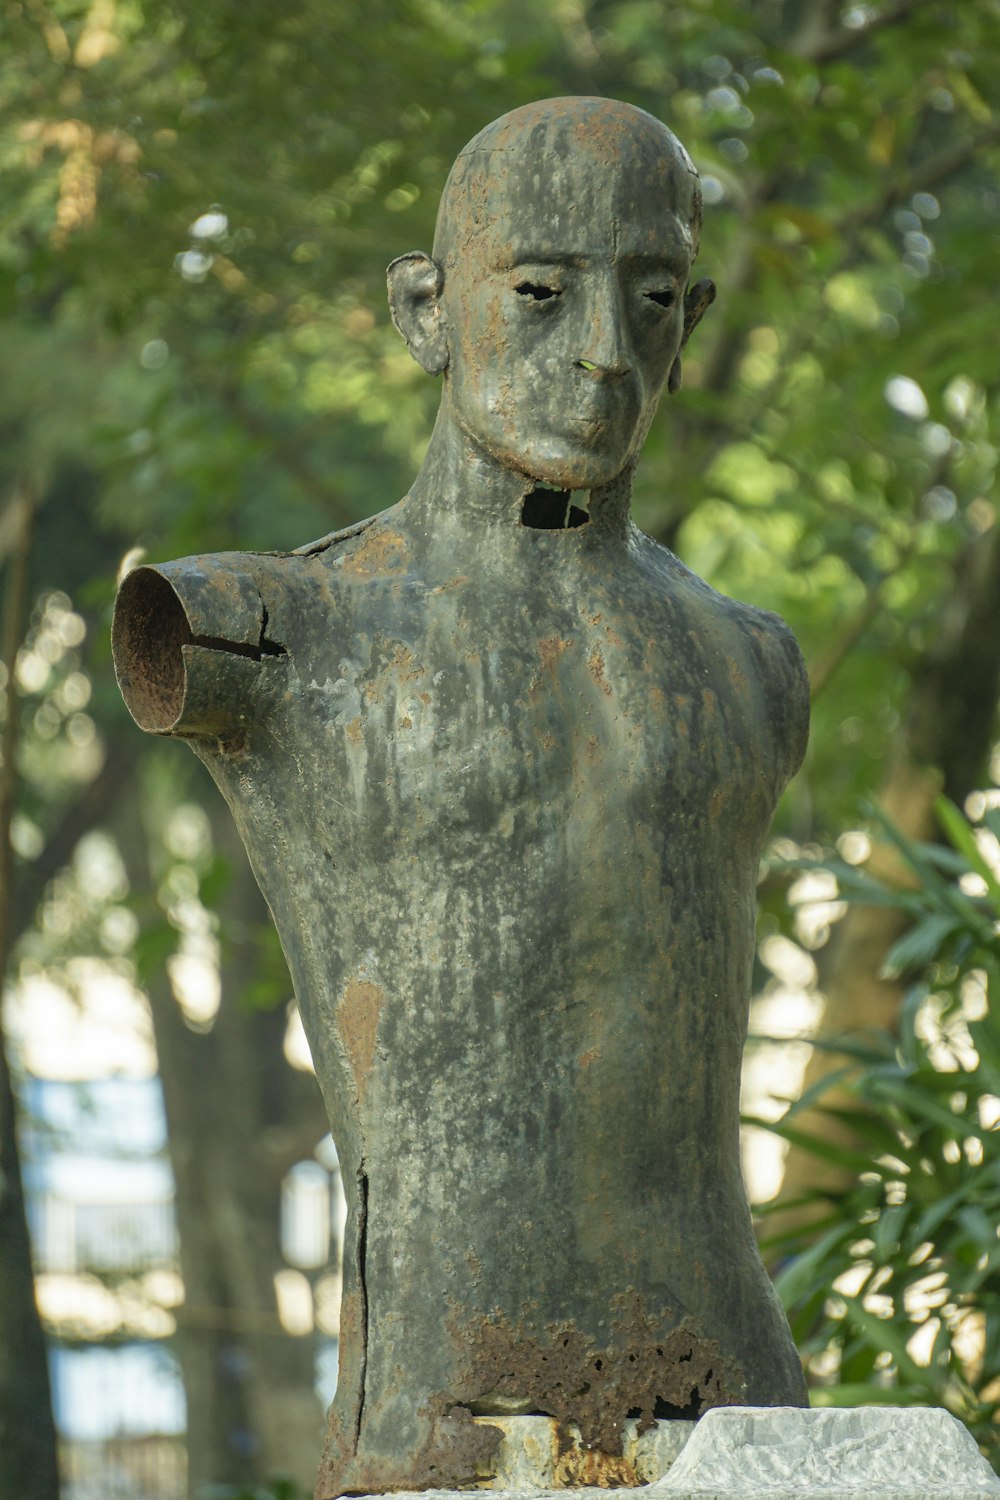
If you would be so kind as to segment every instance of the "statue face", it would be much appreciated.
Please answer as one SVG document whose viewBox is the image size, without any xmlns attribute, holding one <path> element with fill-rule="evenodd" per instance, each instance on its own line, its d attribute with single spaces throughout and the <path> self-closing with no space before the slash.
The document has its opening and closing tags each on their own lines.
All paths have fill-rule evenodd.
<svg viewBox="0 0 1000 1500">
<path fill-rule="evenodd" d="M 564 488 L 592 488 L 610 482 L 638 453 L 681 342 L 685 293 L 694 253 L 690 219 L 691 185 L 685 163 L 651 132 L 617 129 L 602 135 L 594 120 L 576 118 L 538 126 L 507 148 L 483 153 L 485 164 L 472 163 L 452 202 L 442 300 L 448 335 L 447 400 L 454 418 L 469 438 L 506 466 Z"/>
</svg>

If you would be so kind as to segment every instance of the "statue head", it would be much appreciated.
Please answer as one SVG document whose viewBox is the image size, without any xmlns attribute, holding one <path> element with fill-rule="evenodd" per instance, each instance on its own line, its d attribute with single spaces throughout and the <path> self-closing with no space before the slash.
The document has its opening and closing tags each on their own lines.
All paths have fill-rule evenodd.
<svg viewBox="0 0 1000 1500">
<path fill-rule="evenodd" d="M 443 191 L 432 256 L 413 251 L 388 268 L 392 318 L 415 358 L 428 372 L 444 374 L 442 412 L 479 450 L 504 467 L 567 489 L 595 488 L 608 483 L 633 462 L 644 439 L 664 384 L 679 386 L 681 348 L 715 294 L 711 281 L 688 287 L 701 227 L 701 193 L 697 173 L 685 149 L 665 126 L 641 109 L 608 99 L 574 97 L 541 101 L 513 111 L 485 128 L 460 152 Z"/>
</svg>

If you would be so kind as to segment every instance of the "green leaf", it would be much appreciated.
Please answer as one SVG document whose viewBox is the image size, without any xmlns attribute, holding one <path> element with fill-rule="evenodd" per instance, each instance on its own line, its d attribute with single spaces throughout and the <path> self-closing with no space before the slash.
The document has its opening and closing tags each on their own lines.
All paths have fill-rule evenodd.
<svg viewBox="0 0 1000 1500">
<path fill-rule="evenodd" d="M 889 1386 L 866 1382 L 862 1383 L 841 1384 L 812 1388 L 809 1393 L 810 1404 L 814 1407 L 850 1407 L 874 1405 L 919 1405 L 927 1403 L 926 1389 L 895 1385 Z"/>
<path fill-rule="evenodd" d="M 872 1158 L 848 1146 L 825 1140 L 820 1137 L 785 1124 L 783 1120 L 770 1121 L 760 1117 L 745 1115 L 741 1117 L 742 1123 L 757 1126 L 779 1136 L 815 1156 L 843 1167 L 853 1172 L 869 1171 Z"/>
<path fill-rule="evenodd" d="M 899 1134 L 886 1120 L 882 1114 L 869 1110 L 824 1106 L 824 1113 L 849 1126 L 853 1133 L 869 1141 L 882 1153 L 899 1153 L 901 1146 Z"/>
<path fill-rule="evenodd" d="M 979 1251 L 992 1255 L 1000 1250 L 1000 1243 L 998 1239 L 996 1222 L 988 1218 L 981 1207 L 976 1202 L 970 1202 L 958 1210 L 957 1218 Z"/>
<path fill-rule="evenodd" d="M 1000 902 L 1000 883 L 994 870 L 983 857 L 969 821 L 954 803 L 944 796 L 939 796 L 934 803 L 935 813 L 951 842 L 967 862 L 969 869 L 981 876 L 995 902 Z"/>
<path fill-rule="evenodd" d="M 847 1298 L 846 1303 L 846 1318 L 875 1350 L 889 1353 L 901 1377 L 909 1386 L 929 1389 L 926 1371 L 916 1364 L 906 1347 L 906 1340 L 902 1331 L 892 1320 L 880 1318 L 865 1309 L 857 1298 Z"/>
<path fill-rule="evenodd" d="M 910 1209 L 906 1203 L 889 1206 L 883 1209 L 873 1229 L 873 1237 L 875 1248 L 874 1254 L 877 1263 L 885 1263 L 899 1247 L 907 1220 L 910 1214 Z"/>
<path fill-rule="evenodd" d="M 907 970 L 924 968 L 930 961 L 937 957 L 946 939 L 960 927 L 960 920 L 956 915 L 935 913 L 925 918 L 906 933 L 891 948 L 881 967 L 881 972 L 885 978 L 897 978 Z"/>
<path fill-rule="evenodd" d="M 923 890 L 937 894 L 942 900 L 947 900 L 948 886 L 935 868 L 934 861 L 919 844 L 907 838 L 881 808 L 871 803 L 869 809 L 871 816 L 879 823 L 889 840 L 918 876 Z"/>
<path fill-rule="evenodd" d="M 788 1265 L 780 1270 L 774 1280 L 775 1288 L 785 1308 L 792 1307 L 808 1294 L 828 1284 L 827 1261 L 832 1252 L 847 1240 L 856 1236 L 857 1230 L 853 1224 L 841 1222 L 837 1224 Z"/>
<path fill-rule="evenodd" d="M 957 1208 L 974 1189 L 971 1183 L 964 1183 L 960 1187 L 931 1205 L 916 1223 L 914 1230 L 914 1238 L 917 1243 L 935 1239 L 938 1228 L 954 1214 Z"/>
<path fill-rule="evenodd" d="M 931 1121 L 943 1127 L 950 1138 L 962 1138 L 967 1135 L 981 1135 L 978 1123 L 937 1102 L 930 1087 L 923 1087 L 924 1079 L 920 1083 L 884 1076 L 872 1081 L 870 1094 L 873 1098 L 894 1100 L 904 1107 L 913 1119 Z M 934 1086 L 951 1093 L 957 1089 L 960 1075 L 944 1074 L 937 1077 Z"/>
</svg>

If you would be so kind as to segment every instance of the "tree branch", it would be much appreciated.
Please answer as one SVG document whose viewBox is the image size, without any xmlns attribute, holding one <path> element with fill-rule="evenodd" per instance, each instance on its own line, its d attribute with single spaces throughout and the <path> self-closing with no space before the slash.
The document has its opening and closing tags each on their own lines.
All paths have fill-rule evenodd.
<svg viewBox="0 0 1000 1500">
<path fill-rule="evenodd" d="M 349 525 L 358 518 L 345 505 L 343 497 L 335 492 L 309 469 L 295 446 L 279 439 L 260 415 L 249 408 L 239 390 L 227 383 L 218 387 L 222 400 L 233 416 L 254 438 L 266 440 L 269 458 L 287 471 L 305 493 L 317 500 L 326 508 L 337 528 Z"/>
<path fill-rule="evenodd" d="M 890 184 L 878 198 L 844 216 L 835 227 L 843 232 L 877 222 L 890 207 L 920 191 L 926 191 L 962 168 L 981 150 L 1000 141 L 1000 121 L 966 140 L 959 142 L 914 167 Z"/>
<path fill-rule="evenodd" d="M 136 736 L 128 734 L 115 740 L 106 752 L 101 768 L 64 811 L 59 822 L 49 835 L 38 857 L 19 865 L 19 877 L 8 903 L 8 930 L 11 947 L 15 944 L 31 923 L 48 884 L 70 860 L 78 842 L 89 830 L 108 821 L 137 757 Z"/>
<path fill-rule="evenodd" d="M 926 0 L 896 0 L 896 4 L 887 4 L 863 26 L 854 28 L 837 25 L 832 27 L 808 25 L 793 42 L 789 50 L 805 60 L 816 63 L 829 62 L 841 57 L 862 45 L 879 32 L 906 19 L 923 4 Z M 840 6 L 824 6 L 826 12 L 839 11 Z"/>
</svg>

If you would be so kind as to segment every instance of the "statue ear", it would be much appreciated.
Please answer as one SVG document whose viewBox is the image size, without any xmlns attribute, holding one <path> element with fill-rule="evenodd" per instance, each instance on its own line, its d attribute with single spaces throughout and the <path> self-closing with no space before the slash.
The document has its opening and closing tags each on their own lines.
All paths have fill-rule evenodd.
<svg viewBox="0 0 1000 1500">
<path fill-rule="evenodd" d="M 399 257 L 390 264 L 387 271 L 389 306 L 394 325 L 403 338 L 410 352 L 424 370 L 431 374 L 439 374 L 445 370 L 449 361 L 446 323 L 440 300 L 444 282 L 444 273 L 439 264 L 424 252 L 414 251 Z"/>
<path fill-rule="evenodd" d="M 681 354 L 692 332 L 716 297 L 716 286 L 711 279 L 705 278 L 687 289 L 684 302 L 684 322 L 680 346 L 668 379 L 668 392 L 673 394 L 680 389 L 682 376 L 681 361 Z"/>
</svg>

